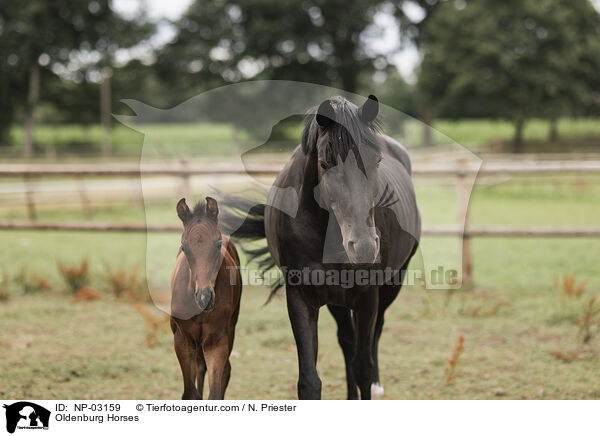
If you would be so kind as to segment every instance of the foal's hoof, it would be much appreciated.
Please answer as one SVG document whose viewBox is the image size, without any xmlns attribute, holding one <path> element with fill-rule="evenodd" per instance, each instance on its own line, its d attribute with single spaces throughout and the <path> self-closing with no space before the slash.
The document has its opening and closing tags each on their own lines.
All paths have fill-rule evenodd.
<svg viewBox="0 0 600 436">
<path fill-rule="evenodd" d="M 195 391 L 197 392 L 193 392 L 187 393 L 189 392 L 184 392 L 182 396 L 182 400 L 201 400 L 202 398 L 199 392 Z"/>
<path fill-rule="evenodd" d="M 379 383 L 373 383 L 371 386 L 371 399 L 374 400 L 378 400 L 382 399 L 384 394 L 384 390 L 383 386 Z"/>
</svg>

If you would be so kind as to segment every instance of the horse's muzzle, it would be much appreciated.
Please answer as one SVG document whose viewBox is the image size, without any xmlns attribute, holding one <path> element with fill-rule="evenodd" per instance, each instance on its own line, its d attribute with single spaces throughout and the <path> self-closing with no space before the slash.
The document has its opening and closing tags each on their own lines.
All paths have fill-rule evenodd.
<svg viewBox="0 0 600 436">
<path fill-rule="evenodd" d="M 356 264 L 373 264 L 378 260 L 380 247 L 379 241 L 379 237 L 375 236 L 374 238 L 364 237 L 357 240 L 348 240 L 345 245 L 346 252 L 351 263 Z"/>
<path fill-rule="evenodd" d="M 213 289 L 211 287 L 207 287 L 201 290 L 196 289 L 194 294 L 195 300 L 201 311 L 211 311 L 214 307 L 215 294 Z"/>
</svg>

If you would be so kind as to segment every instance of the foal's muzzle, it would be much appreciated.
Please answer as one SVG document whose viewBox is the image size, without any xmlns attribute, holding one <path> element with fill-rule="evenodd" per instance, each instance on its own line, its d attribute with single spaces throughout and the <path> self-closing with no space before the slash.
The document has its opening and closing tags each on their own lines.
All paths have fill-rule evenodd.
<svg viewBox="0 0 600 436">
<path fill-rule="evenodd" d="M 208 311 L 214 308 L 214 304 L 215 296 L 214 290 L 210 287 L 206 287 L 201 290 L 196 289 L 194 294 L 195 300 L 201 311 Z"/>
</svg>

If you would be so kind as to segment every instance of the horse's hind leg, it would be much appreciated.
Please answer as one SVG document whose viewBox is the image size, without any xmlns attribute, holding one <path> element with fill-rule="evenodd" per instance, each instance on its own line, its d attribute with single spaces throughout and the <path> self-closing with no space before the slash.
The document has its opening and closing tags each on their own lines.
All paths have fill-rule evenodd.
<svg viewBox="0 0 600 436">
<path fill-rule="evenodd" d="M 196 360 L 196 348 L 193 344 L 186 340 L 183 334 L 178 329 L 174 335 L 174 344 L 175 350 L 181 369 L 183 378 L 184 388 L 182 399 L 201 399 L 201 396 L 198 391 L 195 384 L 197 367 Z"/>
<path fill-rule="evenodd" d="M 352 317 L 350 309 L 339 306 L 328 305 L 327 307 L 336 321 L 338 328 L 337 334 L 339 344 L 342 350 L 345 362 L 346 369 L 347 389 L 347 400 L 358 399 L 358 389 L 352 367 L 352 360 L 354 356 L 355 339 L 354 334 L 354 329 Z"/>
</svg>

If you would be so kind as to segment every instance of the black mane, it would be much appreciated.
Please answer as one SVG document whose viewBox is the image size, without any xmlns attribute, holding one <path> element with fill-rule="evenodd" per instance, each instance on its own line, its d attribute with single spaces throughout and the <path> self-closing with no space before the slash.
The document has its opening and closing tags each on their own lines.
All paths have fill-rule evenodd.
<svg viewBox="0 0 600 436">
<path fill-rule="evenodd" d="M 360 159 L 357 147 L 359 144 L 373 147 L 378 150 L 376 138 L 377 134 L 381 132 L 381 124 L 378 118 L 367 125 L 360 119 L 358 107 L 343 97 L 340 96 L 330 97 L 329 101 L 334 110 L 335 118 L 333 125 L 329 127 L 332 140 L 328 145 L 327 154 L 327 159 L 335 159 L 339 154 L 344 160 L 350 150 L 354 151 L 357 159 Z M 316 120 L 317 107 L 312 107 L 307 113 L 305 119 L 305 124 L 302 135 L 302 148 L 305 154 L 315 152 L 318 136 L 319 126 Z"/>
</svg>

